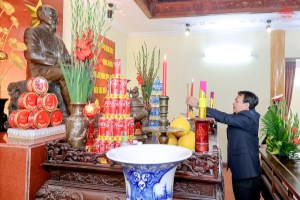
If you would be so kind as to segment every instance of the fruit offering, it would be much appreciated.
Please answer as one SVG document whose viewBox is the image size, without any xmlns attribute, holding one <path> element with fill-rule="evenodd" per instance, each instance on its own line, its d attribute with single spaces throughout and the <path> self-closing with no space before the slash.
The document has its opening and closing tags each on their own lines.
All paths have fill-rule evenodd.
<svg viewBox="0 0 300 200">
<path fill-rule="evenodd" d="M 183 116 L 181 116 L 176 118 L 170 123 L 170 127 L 185 129 L 181 132 L 167 133 L 169 140 L 168 144 L 171 145 L 176 145 L 187 148 L 191 150 L 195 150 L 195 134 L 192 130 L 191 132 L 191 127 L 189 121 Z"/>
</svg>

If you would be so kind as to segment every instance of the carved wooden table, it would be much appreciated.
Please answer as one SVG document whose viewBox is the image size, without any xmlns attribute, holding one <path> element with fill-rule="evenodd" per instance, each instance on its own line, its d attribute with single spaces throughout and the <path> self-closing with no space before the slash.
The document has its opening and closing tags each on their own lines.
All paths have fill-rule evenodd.
<svg viewBox="0 0 300 200">
<path fill-rule="evenodd" d="M 300 199 L 300 160 L 296 160 L 283 158 L 279 158 L 275 155 L 272 155 L 266 152 L 266 148 L 260 148 L 261 161 L 262 171 L 262 180 L 274 199 Z"/>
<path fill-rule="evenodd" d="M 82 200 L 80 199 L 117 200 L 126 199 L 125 190 L 125 182 L 123 173 L 120 166 L 114 163 L 100 164 L 101 160 L 105 159 L 105 155 L 86 152 L 84 148 L 80 149 L 71 149 L 64 139 L 55 141 L 46 145 L 47 157 L 43 167 L 50 172 L 50 179 L 40 188 L 35 197 L 37 199 L 63 199 Z M 224 199 L 224 182 L 222 170 L 222 164 L 218 148 L 215 146 L 213 151 L 209 153 L 199 154 L 194 154 L 188 159 L 179 164 L 175 175 L 173 199 L 215 199 L 220 200 Z"/>
</svg>

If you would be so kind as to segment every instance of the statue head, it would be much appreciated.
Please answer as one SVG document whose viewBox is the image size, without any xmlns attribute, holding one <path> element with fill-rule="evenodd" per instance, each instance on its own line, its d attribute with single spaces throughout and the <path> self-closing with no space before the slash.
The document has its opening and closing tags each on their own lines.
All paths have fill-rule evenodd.
<svg viewBox="0 0 300 200">
<path fill-rule="evenodd" d="M 56 32 L 56 28 L 58 23 L 58 14 L 56 10 L 52 6 L 44 4 L 39 7 L 37 11 L 37 15 L 42 25 L 46 26 L 49 30 L 50 31 L 54 33 Z"/>
</svg>

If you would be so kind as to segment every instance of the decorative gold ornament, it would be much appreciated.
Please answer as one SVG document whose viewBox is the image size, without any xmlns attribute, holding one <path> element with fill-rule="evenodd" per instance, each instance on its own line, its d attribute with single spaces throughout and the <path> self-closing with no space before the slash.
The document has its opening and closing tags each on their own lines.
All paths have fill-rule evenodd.
<svg viewBox="0 0 300 200">
<path fill-rule="evenodd" d="M 39 0 L 36 6 L 35 7 L 31 5 L 27 4 L 25 4 L 25 5 L 30 13 L 32 17 L 31 24 L 31 26 L 36 26 L 40 24 L 40 20 L 38 18 L 37 14 L 37 10 L 39 6 L 43 5 L 41 0 Z"/>
<path fill-rule="evenodd" d="M 11 23 L 6 27 L 3 26 L 3 23 L 0 24 L 0 79 L 0 91 L 1 89 L 1 85 L 3 80 L 6 76 L 8 72 L 12 69 L 12 66 L 15 66 L 16 68 L 24 70 L 26 68 L 26 64 L 24 60 L 20 56 L 15 53 L 15 51 L 22 51 L 26 50 L 26 45 L 22 42 L 18 41 L 16 38 L 10 37 L 9 36 L 10 33 L 13 29 L 14 28 L 18 29 L 19 25 L 19 22 L 17 18 L 13 15 L 15 12 L 14 6 L 5 1 L 1 0 L 0 1 L 0 16 L 2 20 L 2 15 L 4 14 L 10 17 L 10 21 Z M 8 43 L 9 49 L 5 44 Z M 0 95 L 1 97 L 1 92 Z"/>
<path fill-rule="evenodd" d="M 7 60 L 8 56 L 6 52 L 5 54 L 5 52 L 0 50 L 0 61 L 1 61 Z"/>
</svg>

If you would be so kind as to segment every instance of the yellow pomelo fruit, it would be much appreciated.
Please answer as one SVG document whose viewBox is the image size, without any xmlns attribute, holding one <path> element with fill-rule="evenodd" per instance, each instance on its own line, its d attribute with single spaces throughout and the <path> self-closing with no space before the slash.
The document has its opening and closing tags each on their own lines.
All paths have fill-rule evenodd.
<svg viewBox="0 0 300 200">
<path fill-rule="evenodd" d="M 167 134 L 169 138 L 168 144 L 171 145 L 177 145 L 177 138 L 171 133 L 167 133 Z"/>
<path fill-rule="evenodd" d="M 176 128 L 180 128 L 184 129 L 184 131 L 172 133 L 172 134 L 176 136 L 177 138 L 187 134 L 190 132 L 190 124 L 186 118 L 182 116 L 176 118 L 170 123 L 170 127 Z"/>
<path fill-rule="evenodd" d="M 188 134 L 181 136 L 178 140 L 178 146 L 184 147 L 190 149 L 190 150 L 194 150 L 195 148 L 195 133 L 192 131 L 191 130 Z"/>
</svg>

